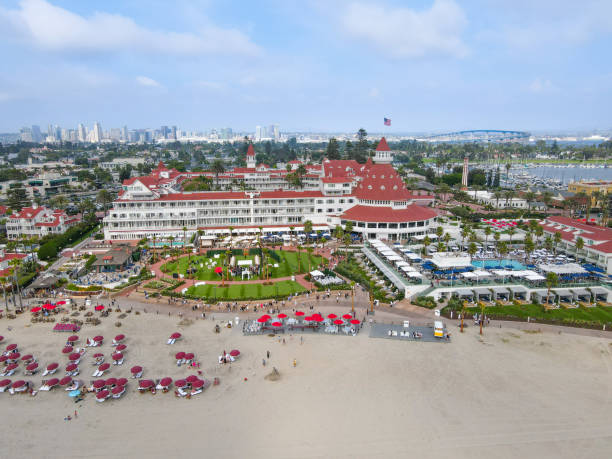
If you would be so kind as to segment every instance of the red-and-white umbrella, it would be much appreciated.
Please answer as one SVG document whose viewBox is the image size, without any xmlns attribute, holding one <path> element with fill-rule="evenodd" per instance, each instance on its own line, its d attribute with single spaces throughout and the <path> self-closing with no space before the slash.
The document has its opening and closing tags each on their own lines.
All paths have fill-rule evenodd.
<svg viewBox="0 0 612 459">
<path fill-rule="evenodd" d="M 284 319 L 288 317 L 286 314 L 282 313 L 281 313 L 276 316 L 280 319 Z"/>
<path fill-rule="evenodd" d="M 104 338 L 103 337 L 103 336 L 98 335 L 93 338 L 93 341 L 98 342 L 102 342 Z"/>
<path fill-rule="evenodd" d="M 6 387 L 11 384 L 11 380 L 9 379 L 3 379 L 5 380 L 0 380 L 0 387 Z"/>
<path fill-rule="evenodd" d="M 56 306 L 52 304 L 48 303 L 42 306 L 42 308 L 48 310 L 52 310 L 56 308 Z"/>
<path fill-rule="evenodd" d="M 185 352 L 181 351 L 175 354 L 175 359 L 177 360 L 181 360 L 185 358 Z"/>
<path fill-rule="evenodd" d="M 262 316 L 257 319 L 258 324 L 259 323 L 264 323 L 268 321 L 270 319 L 269 316 Z"/>
<path fill-rule="evenodd" d="M 93 388 L 96 389 L 100 389 L 104 388 L 106 384 L 105 381 L 106 380 L 100 379 L 93 381 Z"/>
<path fill-rule="evenodd" d="M 192 384 L 194 381 L 198 380 L 198 377 L 194 375 L 190 375 L 185 378 L 185 379 L 188 383 Z"/>
<path fill-rule="evenodd" d="M 113 395 L 117 395 L 121 393 L 125 390 L 125 387 L 123 386 L 118 385 L 111 390 L 111 391 Z"/>
<path fill-rule="evenodd" d="M 118 378 L 117 381 L 117 385 L 120 386 L 126 386 L 128 382 L 129 381 L 125 378 Z"/>
<path fill-rule="evenodd" d="M 153 381 L 149 379 L 144 379 L 146 380 L 140 380 L 139 383 L 139 388 L 143 389 L 147 389 L 152 387 L 154 384 L 154 382 Z"/>
<path fill-rule="evenodd" d="M 122 359 L 123 359 L 123 354 L 118 352 L 114 354 L 113 353 L 112 358 L 113 360 L 118 361 Z"/>
<path fill-rule="evenodd" d="M 104 357 L 104 354 L 102 353 L 95 353 L 94 355 L 93 353 L 93 358 L 100 358 Z"/>
<path fill-rule="evenodd" d="M 63 348 L 62 351 L 63 354 L 71 354 L 73 351 L 73 347 L 71 346 L 67 346 Z"/>
<path fill-rule="evenodd" d="M 171 340 L 172 339 L 176 339 L 174 340 L 181 338 L 182 335 L 180 333 L 176 332 L 170 335 Z"/>
<path fill-rule="evenodd" d="M 187 385 L 187 381 L 183 380 L 184 379 L 180 379 L 175 381 L 175 385 L 177 388 L 181 388 L 186 386 Z"/>
<path fill-rule="evenodd" d="M 21 357 L 21 360 L 25 362 L 29 361 L 33 359 L 33 356 L 30 354 L 28 354 Z"/>
<path fill-rule="evenodd" d="M 345 314 L 342 316 L 344 319 L 348 319 L 346 320 L 352 319 L 353 316 L 350 314 Z"/>
<path fill-rule="evenodd" d="M 65 369 L 66 372 L 73 372 L 77 370 L 78 369 L 78 365 L 73 363 L 69 364 L 68 364 Z"/>
<path fill-rule="evenodd" d="M 305 316 L 305 313 L 302 311 L 296 311 L 295 314 L 297 316 Z"/>
<path fill-rule="evenodd" d="M 168 387 L 172 384 L 172 378 L 168 377 L 164 377 L 166 378 L 162 378 L 159 384 L 163 387 L 167 388 Z"/>
<path fill-rule="evenodd" d="M 105 399 L 109 397 L 110 393 L 108 390 L 102 390 L 96 394 L 96 398 L 100 400 L 101 399 Z"/>
<path fill-rule="evenodd" d="M 117 342 L 120 342 L 124 340 L 125 339 L 125 335 L 124 334 L 120 334 L 118 335 L 113 339 Z"/>
<path fill-rule="evenodd" d="M 184 359 L 185 358 L 187 360 L 193 360 L 195 356 L 194 353 L 185 353 Z"/>
<path fill-rule="evenodd" d="M 55 362 L 53 362 L 48 365 L 47 364 L 46 370 L 48 371 L 52 371 L 57 369 L 59 365 Z"/>
<path fill-rule="evenodd" d="M 0 356 L 0 363 L 3 363 L 7 361 L 8 360 L 8 356 L 4 355 Z"/>
<path fill-rule="evenodd" d="M 240 351 L 236 349 L 232 350 L 231 349 L 230 354 L 231 356 L 235 357 L 239 355 L 240 355 Z"/>
<path fill-rule="evenodd" d="M 199 389 L 203 387 L 205 381 L 198 379 L 192 383 L 192 388 L 195 389 Z"/>
<path fill-rule="evenodd" d="M 98 367 L 100 371 L 105 371 L 109 369 L 110 368 L 110 364 L 108 363 L 104 363 L 100 365 Z"/>
<path fill-rule="evenodd" d="M 18 380 L 14 382 L 13 382 L 11 387 L 14 389 L 19 388 L 25 385 L 27 383 L 23 380 Z"/>
<path fill-rule="evenodd" d="M 137 374 L 143 371 L 143 368 L 140 366 L 135 366 L 131 368 L 131 373 L 133 374 Z"/>
<path fill-rule="evenodd" d="M 344 324 L 344 321 L 340 319 L 337 319 L 332 322 L 336 325 L 340 325 Z"/>
<path fill-rule="evenodd" d="M 57 378 L 52 378 L 48 380 L 46 384 L 47 384 L 47 386 L 51 388 L 57 386 L 60 380 Z"/>
<path fill-rule="evenodd" d="M 31 308 L 31 312 L 33 313 L 37 313 L 41 311 L 43 309 L 39 306 L 38 306 Z"/>
<path fill-rule="evenodd" d="M 278 322 L 272 322 L 272 324 L 271 325 L 275 327 L 281 327 L 282 325 L 282 323 L 277 321 Z"/>
<path fill-rule="evenodd" d="M 17 369 L 19 365 L 17 363 L 14 363 L 7 365 L 6 370 L 10 371 L 13 370 Z"/>
<path fill-rule="evenodd" d="M 21 354 L 19 352 L 15 352 L 11 354 L 8 357 L 9 360 L 18 360 L 20 358 Z"/>
<path fill-rule="evenodd" d="M 63 377 L 59 382 L 60 385 L 65 386 L 70 384 L 71 382 L 72 384 L 72 378 L 69 376 L 65 376 L 67 377 Z"/>
<path fill-rule="evenodd" d="M 38 363 L 34 362 L 30 364 L 26 367 L 26 370 L 31 372 L 32 371 L 36 370 L 38 367 Z"/>
<path fill-rule="evenodd" d="M 104 310 L 105 306 L 103 305 L 97 305 L 94 307 L 95 311 L 100 311 Z"/>
<path fill-rule="evenodd" d="M 106 378 L 105 385 L 108 387 L 112 386 L 117 385 L 117 379 L 112 377 L 107 379 Z"/>
<path fill-rule="evenodd" d="M 218 266 L 216 268 L 215 266 L 214 272 L 217 274 L 221 274 L 223 271 L 222 267 Z"/>
<path fill-rule="evenodd" d="M 116 349 L 118 352 L 122 352 L 126 350 L 127 349 L 127 345 L 123 344 L 119 344 L 116 348 Z"/>
<path fill-rule="evenodd" d="M 338 316 L 335 314 L 332 313 L 327 316 L 330 319 L 336 319 Z"/>
<path fill-rule="evenodd" d="M 77 353 L 71 353 L 69 356 L 69 360 L 71 361 L 75 361 L 80 360 L 81 354 Z"/>
<path fill-rule="evenodd" d="M 306 318 L 305 316 L 303 320 L 305 321 L 309 321 L 307 322 L 313 321 L 313 318 L 310 316 L 307 316 Z"/>
<path fill-rule="evenodd" d="M 79 337 L 76 335 L 72 335 L 67 338 L 67 340 L 68 342 L 73 343 L 77 341 L 78 341 Z"/>
<path fill-rule="evenodd" d="M 17 344 L 12 343 L 14 344 L 9 344 L 6 348 L 7 351 L 11 352 L 16 350 L 17 348 Z"/>
<path fill-rule="evenodd" d="M 59 300 L 61 301 L 57 301 L 56 304 L 57 305 L 65 305 L 66 303 L 66 301 L 64 300 Z"/>
<path fill-rule="evenodd" d="M 354 325 L 356 325 L 360 324 L 360 321 L 357 319 L 354 319 L 350 320 L 350 323 Z"/>
</svg>

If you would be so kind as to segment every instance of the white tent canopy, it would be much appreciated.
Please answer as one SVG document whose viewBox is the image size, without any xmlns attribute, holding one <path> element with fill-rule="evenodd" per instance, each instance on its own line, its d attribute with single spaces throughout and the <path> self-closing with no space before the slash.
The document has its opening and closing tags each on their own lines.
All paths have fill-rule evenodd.
<svg viewBox="0 0 612 459">
<path fill-rule="evenodd" d="M 561 265 L 551 264 L 542 264 L 538 266 L 542 271 L 547 272 L 553 272 L 557 274 L 570 274 L 585 273 L 587 272 L 583 267 L 578 264 L 574 263 L 566 263 Z"/>
<path fill-rule="evenodd" d="M 432 262 L 439 268 L 445 268 L 466 267 L 471 266 L 471 256 L 459 255 L 453 253 L 445 252 L 440 252 L 433 254 L 432 258 Z"/>
<path fill-rule="evenodd" d="M 313 277 L 323 277 L 325 276 L 324 273 L 318 270 L 313 270 L 315 271 L 311 271 L 310 274 Z"/>
</svg>

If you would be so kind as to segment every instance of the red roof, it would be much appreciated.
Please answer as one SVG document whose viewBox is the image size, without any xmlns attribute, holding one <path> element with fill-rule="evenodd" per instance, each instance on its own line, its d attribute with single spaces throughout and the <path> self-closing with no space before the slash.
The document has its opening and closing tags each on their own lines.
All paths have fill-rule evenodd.
<svg viewBox="0 0 612 459">
<path fill-rule="evenodd" d="M 357 205 L 349 209 L 340 216 L 344 219 L 365 222 L 399 222 L 420 221 L 432 219 L 438 215 L 433 209 L 412 204 L 405 209 L 393 209 L 389 207 L 381 207 Z"/>
<path fill-rule="evenodd" d="M 599 252 L 609 254 L 607 253 L 612 253 L 612 241 L 609 241 L 595 245 L 588 246 L 592 249 L 599 251 Z"/>
<path fill-rule="evenodd" d="M 5 206 L 1 205 L 0 206 L 0 215 L 2 215 L 6 214 L 9 208 Z"/>
<path fill-rule="evenodd" d="M 4 256 L 0 257 L 0 262 L 8 261 L 14 259 L 22 259 L 26 257 L 27 256 L 26 254 L 18 253 L 5 253 Z"/>
<path fill-rule="evenodd" d="M 321 179 L 323 183 L 348 183 L 353 181 L 353 179 L 348 177 L 325 177 Z"/>
<path fill-rule="evenodd" d="M 211 192 L 176 193 L 165 194 L 154 200 L 164 201 L 205 200 L 240 200 L 249 199 L 249 195 L 244 192 L 217 192 L 213 191 Z M 264 199 L 294 198 L 295 199 L 315 197 L 324 197 L 320 191 L 297 191 L 277 190 L 275 191 L 264 191 L 255 196 L 255 198 Z"/>
<path fill-rule="evenodd" d="M 571 228 L 574 230 L 579 230 L 582 232 L 579 236 L 585 239 L 590 239 L 594 241 L 607 241 L 612 240 L 612 229 L 597 225 L 587 224 L 578 220 L 567 217 L 559 216 L 552 216 L 547 218 L 547 221 L 553 224 L 560 224 Z M 555 232 L 560 230 L 550 227 L 552 226 L 545 223 L 544 228 L 551 232 Z M 561 231 L 562 235 L 565 231 Z"/>
<path fill-rule="evenodd" d="M 371 200 L 406 201 L 412 198 L 412 195 L 395 169 L 389 164 L 373 164 L 370 160 L 366 165 L 365 173 L 359 174 L 364 178 L 355 188 L 353 194 L 360 199 Z"/>
<path fill-rule="evenodd" d="M 252 144 L 249 144 L 248 147 L 246 155 L 249 156 L 255 156 L 254 148 Z"/>
<path fill-rule="evenodd" d="M 382 137 L 378 144 L 376 148 L 376 151 L 391 151 L 389 147 L 385 138 L 386 137 Z"/>
<path fill-rule="evenodd" d="M 363 168 L 363 165 L 360 164 L 353 160 L 327 160 L 323 163 L 324 173 L 324 177 L 343 177 L 352 176 L 356 175 L 359 170 Z"/>
<path fill-rule="evenodd" d="M 36 208 L 30 207 L 26 207 L 24 208 L 19 212 L 13 214 L 8 218 L 19 219 L 30 219 L 34 218 L 41 212 L 46 209 L 45 208 L 41 206 Z"/>
</svg>

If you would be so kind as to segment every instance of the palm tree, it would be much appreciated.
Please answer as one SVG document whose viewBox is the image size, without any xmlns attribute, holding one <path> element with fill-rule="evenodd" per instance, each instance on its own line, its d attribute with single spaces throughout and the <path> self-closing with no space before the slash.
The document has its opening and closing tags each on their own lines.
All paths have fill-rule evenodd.
<svg viewBox="0 0 612 459">
<path fill-rule="evenodd" d="M 504 259 L 508 252 L 508 247 L 506 242 L 504 241 L 503 241 L 499 243 L 498 251 L 501 258 L 502 259 Z"/>
<path fill-rule="evenodd" d="M 219 175 L 225 172 L 225 167 L 223 161 L 220 159 L 215 159 L 212 164 L 210 168 L 211 172 L 215 174 L 216 185 L 218 188 L 219 184 L 219 178 L 218 180 Z"/>
<path fill-rule="evenodd" d="M 509 207 L 509 202 L 514 198 L 515 194 L 516 193 L 512 190 L 506 190 L 504 193 L 506 208 L 511 207 L 510 205 Z"/>
<path fill-rule="evenodd" d="M 540 243 L 540 238 L 543 236 L 544 232 L 543 228 L 541 225 L 537 224 L 534 232 L 536 236 L 536 242 Z"/>
<path fill-rule="evenodd" d="M 556 273 L 552 272 L 548 272 L 546 275 L 546 279 L 547 293 L 546 303 L 549 304 L 550 291 L 553 288 L 557 285 L 558 281 L 558 277 Z"/>
<path fill-rule="evenodd" d="M 7 281 L 7 277 L 2 276 L 1 278 L 0 276 L 0 283 L 2 287 L 5 301 L 5 309 L 7 312 L 8 314 L 9 309 L 7 296 L 6 291 Z"/>
<path fill-rule="evenodd" d="M 580 237 L 579 236 L 576 240 L 575 246 L 576 248 L 576 257 L 578 258 L 579 255 L 584 246 L 584 240 Z"/>
<path fill-rule="evenodd" d="M 497 190 L 495 191 L 494 192 L 494 196 L 496 200 L 496 208 L 498 211 L 499 207 L 499 201 L 502 197 L 503 195 L 501 191 Z"/>
<path fill-rule="evenodd" d="M 554 252 L 556 256 L 557 251 L 557 247 L 560 242 L 561 242 L 562 238 L 561 234 L 558 230 L 557 232 L 555 232 L 553 237 L 554 247 Z"/>
<path fill-rule="evenodd" d="M 512 244 L 512 237 L 515 233 L 516 235 L 516 229 L 513 227 L 512 227 L 508 229 L 509 238 L 509 242 L 511 246 Z"/>
<path fill-rule="evenodd" d="M 427 247 L 430 245 L 431 241 L 428 235 L 427 237 L 427 234 L 423 240 L 424 249 L 424 253 L 427 253 Z"/>
<path fill-rule="evenodd" d="M 509 174 L 509 172 L 511 168 L 512 167 L 510 162 L 509 162 L 505 164 L 506 171 L 506 175 L 507 175 L 506 179 L 508 180 Z"/>
<path fill-rule="evenodd" d="M 500 240 L 500 236 L 501 237 L 499 232 L 495 232 L 494 237 L 496 248 L 497 251 L 498 249 L 499 244 Z"/>
<path fill-rule="evenodd" d="M 528 256 L 529 258 L 531 254 L 535 249 L 535 245 L 533 240 L 530 234 L 527 234 L 524 241 L 525 259 L 526 261 Z"/>
<path fill-rule="evenodd" d="M 462 229 L 460 235 L 461 233 L 462 241 L 461 246 L 461 250 L 464 251 L 464 242 L 465 240 L 469 235 L 471 231 L 468 225 L 464 225 Z"/>
<path fill-rule="evenodd" d="M 310 274 L 311 268 L 311 262 L 312 254 L 314 250 L 312 246 L 311 248 L 310 246 L 306 248 L 306 250 L 308 254 L 308 271 Z"/>
<path fill-rule="evenodd" d="M 352 241 L 352 239 L 349 233 L 346 233 L 343 237 L 343 242 L 345 246 L 345 255 L 348 259 L 348 248 Z"/>
<path fill-rule="evenodd" d="M 473 257 L 477 251 L 477 247 L 475 243 L 473 242 L 471 242 L 468 247 L 468 255 L 469 253 L 470 257 Z"/>
<path fill-rule="evenodd" d="M 445 244 L 440 240 L 436 245 L 438 252 L 444 252 L 445 250 Z"/>
<path fill-rule="evenodd" d="M 549 236 L 548 235 L 545 239 L 544 244 L 545 247 L 548 251 L 552 251 L 553 247 L 553 241 L 551 237 Z"/>
<path fill-rule="evenodd" d="M 297 244 L 296 247 L 297 256 L 298 268 L 298 273 L 300 273 L 302 272 L 301 261 L 301 254 L 302 246 L 299 244 Z"/>
<path fill-rule="evenodd" d="M 313 229 L 313 225 L 311 221 L 310 220 L 306 220 L 304 223 L 304 231 L 308 236 L 312 233 Z"/>
<path fill-rule="evenodd" d="M 447 247 L 449 246 L 449 241 L 450 243 L 451 238 L 450 234 L 448 232 L 444 234 L 443 238 L 444 242 Z"/>
<path fill-rule="evenodd" d="M 198 240 L 198 255 L 201 255 L 202 241 L 202 237 L 204 233 L 204 231 L 200 229 L 197 230 Z"/>
<path fill-rule="evenodd" d="M 229 247 L 233 246 L 232 245 L 233 233 L 234 227 L 231 226 L 227 229 L 229 229 L 229 237 L 230 235 Z"/>
</svg>

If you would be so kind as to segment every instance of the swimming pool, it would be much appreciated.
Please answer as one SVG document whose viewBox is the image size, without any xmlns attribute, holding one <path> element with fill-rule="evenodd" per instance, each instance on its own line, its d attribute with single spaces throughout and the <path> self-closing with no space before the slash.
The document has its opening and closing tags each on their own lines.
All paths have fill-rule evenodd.
<svg viewBox="0 0 612 459">
<path fill-rule="evenodd" d="M 516 260 L 507 259 L 502 260 L 483 260 L 473 261 L 472 265 L 478 268 L 491 269 L 500 268 L 504 269 L 519 270 L 524 270 L 528 268 Z"/>
</svg>

